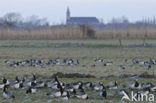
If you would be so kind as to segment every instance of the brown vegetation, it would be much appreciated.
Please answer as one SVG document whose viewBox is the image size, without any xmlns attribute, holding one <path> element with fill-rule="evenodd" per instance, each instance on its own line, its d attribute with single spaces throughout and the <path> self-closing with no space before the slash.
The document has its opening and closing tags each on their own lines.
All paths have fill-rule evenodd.
<svg viewBox="0 0 156 103">
<path fill-rule="evenodd" d="M 142 26 L 140 27 L 130 26 L 126 28 L 112 28 L 96 29 L 89 26 L 83 25 L 79 26 L 62 26 L 44 27 L 36 28 L 30 29 L 32 28 L 26 29 L 20 29 L 6 28 L 1 28 L 0 31 L 0 39 L 83 39 L 88 38 L 105 39 L 110 39 L 135 38 L 141 39 L 148 38 L 156 38 L 156 27 L 150 26 Z"/>
</svg>

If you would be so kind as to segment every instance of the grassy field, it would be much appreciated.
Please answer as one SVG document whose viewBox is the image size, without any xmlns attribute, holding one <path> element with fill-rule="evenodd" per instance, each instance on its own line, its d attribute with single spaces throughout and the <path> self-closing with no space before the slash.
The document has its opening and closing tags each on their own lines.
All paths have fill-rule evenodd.
<svg viewBox="0 0 156 103">
<path fill-rule="evenodd" d="M 15 78 L 15 76 L 22 75 L 30 75 L 34 73 L 38 75 L 38 79 L 45 80 L 53 74 L 58 72 L 69 73 L 82 73 L 91 74 L 97 77 L 95 78 L 59 78 L 59 80 L 66 82 L 78 81 L 80 80 L 84 81 L 101 82 L 105 85 L 112 81 L 118 80 L 120 87 L 128 81 L 134 81 L 136 78 L 120 78 L 114 77 L 106 79 L 104 78 L 102 79 L 99 77 L 113 75 L 117 76 L 121 74 L 139 74 L 145 72 L 152 74 L 154 70 L 148 70 L 143 66 L 138 65 L 132 66 L 132 59 L 136 57 L 141 60 L 148 60 L 151 58 L 155 60 L 156 58 L 156 53 L 155 55 L 156 47 L 128 47 L 124 46 L 120 47 L 118 40 L 10 40 L 12 41 L 4 40 L 0 40 L 0 78 L 4 76 L 11 80 Z M 26 95 L 25 90 L 16 90 L 10 89 L 15 95 L 17 99 L 13 100 L 3 99 L 1 94 L 0 97 L 0 102 L 7 103 L 46 103 L 57 102 L 74 103 L 72 102 L 79 103 L 102 103 L 106 102 L 111 103 L 120 103 L 120 99 L 122 98 L 117 95 L 112 96 L 114 97 L 109 96 L 107 100 L 105 100 L 101 97 L 98 96 L 100 92 L 92 92 L 88 90 L 87 92 L 89 95 L 89 100 L 83 100 L 72 98 L 67 101 L 56 99 L 53 100 L 45 95 L 50 89 L 46 89 L 40 90 L 35 94 Z M 79 58 L 80 65 L 72 67 L 63 66 L 31 67 L 19 67 L 13 68 L 3 62 L 6 60 L 12 60 L 10 61 L 16 60 L 16 61 L 33 58 L 46 60 L 51 59 L 58 58 L 56 57 L 65 58 L 71 58 L 75 60 Z M 124 45 L 141 44 L 144 42 L 141 40 L 123 40 L 122 43 Z M 139 83 L 147 82 L 151 81 L 152 83 L 156 84 L 155 78 L 139 78 Z M 99 57 L 104 58 L 104 62 L 100 63 L 94 63 L 94 59 Z M 104 67 L 103 64 L 110 61 L 114 62 L 113 65 Z M 148 40 L 145 42 L 149 43 L 156 44 L 156 40 Z M 120 70 L 118 65 L 123 65 L 127 68 L 124 70 Z M 108 89 L 108 94 L 115 94 L 115 91 L 109 91 Z M 95 68 L 90 66 L 96 64 Z M 123 60 L 128 59 L 127 63 Z M 86 65 L 86 67 L 82 67 L 82 65 Z M 152 66 L 152 69 L 156 67 Z M 0 89 L 0 94 L 2 91 Z M 128 102 L 121 102 L 126 103 Z M 156 70 L 155 71 L 156 74 Z"/>
</svg>

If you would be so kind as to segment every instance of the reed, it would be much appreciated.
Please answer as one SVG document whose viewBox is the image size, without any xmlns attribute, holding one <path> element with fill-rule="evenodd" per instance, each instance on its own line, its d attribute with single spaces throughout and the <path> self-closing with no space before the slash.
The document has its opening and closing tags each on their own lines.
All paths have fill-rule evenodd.
<svg viewBox="0 0 156 103">
<path fill-rule="evenodd" d="M 130 26 L 126 28 L 108 28 L 100 29 L 90 28 L 88 29 L 93 31 L 86 31 L 86 29 L 82 29 L 81 27 L 77 26 L 78 27 L 70 26 L 55 26 L 53 27 L 45 27 L 24 29 L 20 29 L 6 28 L 0 29 L 0 39 L 2 40 L 9 39 L 7 40 L 18 39 L 32 39 L 36 40 L 41 39 L 84 39 L 89 38 L 104 39 L 126 39 L 134 39 L 132 38 L 139 39 L 152 38 L 156 38 L 156 27 L 151 26 L 141 27 Z M 90 32 L 91 33 L 93 32 L 92 36 L 90 36 Z"/>
</svg>

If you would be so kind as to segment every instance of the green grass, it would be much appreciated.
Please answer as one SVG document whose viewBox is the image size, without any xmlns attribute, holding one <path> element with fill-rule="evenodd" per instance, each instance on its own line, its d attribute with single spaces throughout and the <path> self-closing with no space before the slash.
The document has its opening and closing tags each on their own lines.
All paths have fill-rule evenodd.
<svg viewBox="0 0 156 103">
<path fill-rule="evenodd" d="M 156 53 L 155 55 L 156 48 L 152 47 L 119 47 L 119 40 L 46 40 L 16 40 L 9 41 L 1 40 L 0 43 L 0 78 L 5 76 L 11 80 L 16 76 L 21 75 L 30 75 L 33 73 L 39 74 L 39 79 L 44 80 L 53 74 L 57 72 L 70 73 L 88 73 L 96 76 L 98 78 L 89 78 L 91 79 L 83 78 L 58 78 L 62 81 L 67 82 L 79 81 L 80 80 L 84 81 L 101 82 L 105 85 L 112 81 L 118 80 L 120 87 L 128 81 L 133 81 L 136 79 L 120 79 L 118 78 L 100 79 L 101 76 L 115 75 L 117 76 L 121 74 L 137 74 L 142 73 L 147 71 L 150 74 L 152 74 L 152 70 L 148 70 L 144 67 L 137 65 L 130 67 L 132 58 L 136 57 L 142 60 L 149 60 L 149 58 L 156 59 Z M 72 102 L 79 103 L 102 103 L 104 102 L 120 103 L 120 97 L 116 95 L 113 97 L 109 97 L 105 100 L 98 96 L 99 92 L 95 92 L 95 94 L 89 90 L 87 92 L 90 98 L 89 100 L 81 100 L 74 98 L 67 101 L 63 101 L 58 99 L 53 100 L 45 95 L 50 89 L 46 89 L 40 90 L 34 95 L 26 95 L 25 90 L 16 90 L 8 89 L 15 94 L 16 98 L 17 99 L 13 100 L 3 99 L 1 95 L 0 96 L 0 102 L 7 103 L 46 103 L 57 102 L 74 103 Z M 40 67 L 27 67 L 29 66 L 23 68 L 19 67 L 14 68 L 10 67 L 6 64 L 4 64 L 4 60 L 15 60 L 17 61 L 25 59 L 36 58 L 41 58 L 45 60 L 45 61 L 52 58 L 53 59 L 57 57 L 64 58 L 66 57 L 75 59 L 79 59 L 81 65 L 86 64 L 86 67 L 79 66 L 71 67 L 52 66 L 46 67 L 48 66 Z M 141 44 L 143 40 L 123 40 L 123 45 L 134 44 Z M 155 78 L 152 79 L 144 78 L 143 79 L 139 78 L 139 82 L 143 83 L 144 82 L 148 82 L 150 81 L 156 84 Z M 93 60 L 98 57 L 105 58 L 103 63 L 95 63 Z M 103 64 L 108 61 L 113 61 L 113 65 L 105 67 L 104 68 Z M 127 68 L 124 70 L 120 70 L 118 65 L 123 65 Z M 156 40 L 147 40 L 148 43 L 156 44 Z M 128 63 L 125 63 L 123 59 L 128 58 Z M 115 94 L 115 91 L 107 91 L 111 94 Z M 91 67 L 92 64 L 96 64 L 96 67 Z M 2 90 L 0 90 L 0 94 L 1 93 Z M 155 68 L 155 66 L 152 67 Z M 156 74 L 156 69 L 155 72 Z"/>
</svg>

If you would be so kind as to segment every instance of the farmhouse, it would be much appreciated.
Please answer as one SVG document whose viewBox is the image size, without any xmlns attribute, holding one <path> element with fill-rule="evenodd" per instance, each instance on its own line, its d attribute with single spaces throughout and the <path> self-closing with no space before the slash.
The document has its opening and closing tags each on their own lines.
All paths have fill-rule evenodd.
<svg viewBox="0 0 156 103">
<path fill-rule="evenodd" d="M 69 25 L 77 25 L 84 24 L 88 24 L 92 26 L 100 28 L 104 27 L 104 24 L 100 23 L 98 19 L 95 17 L 71 17 L 69 7 L 67 8 L 66 17 L 66 24 Z"/>
</svg>

